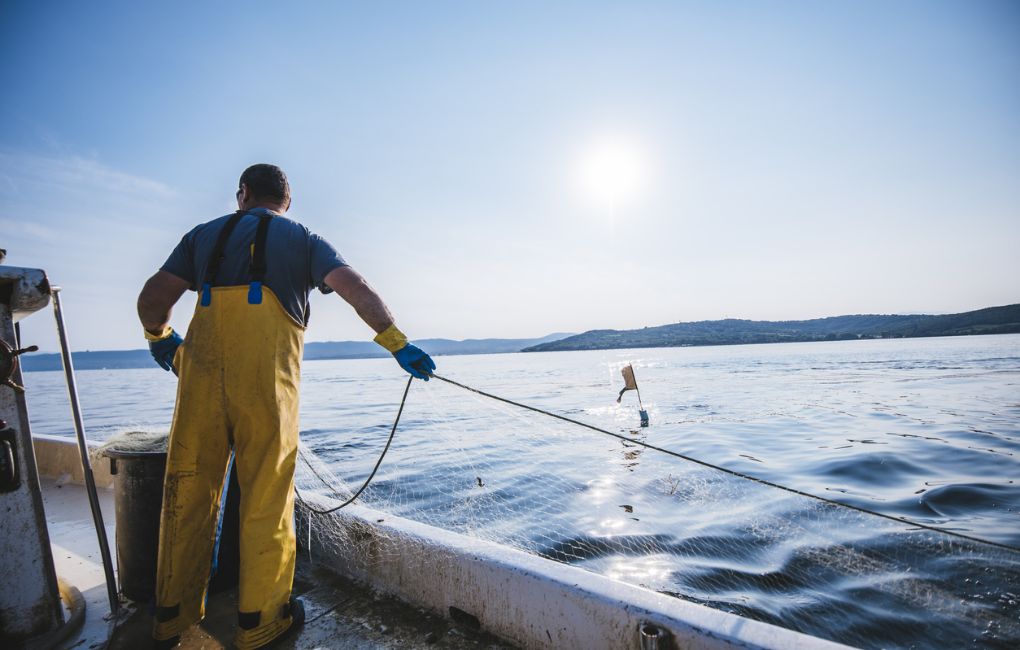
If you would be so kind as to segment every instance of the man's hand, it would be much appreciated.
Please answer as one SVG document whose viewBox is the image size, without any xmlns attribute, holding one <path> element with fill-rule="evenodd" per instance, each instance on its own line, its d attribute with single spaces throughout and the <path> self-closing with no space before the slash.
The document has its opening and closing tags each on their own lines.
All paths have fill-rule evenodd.
<svg viewBox="0 0 1020 650">
<path fill-rule="evenodd" d="M 172 328 L 167 328 L 168 331 L 158 338 L 146 332 L 146 337 L 149 341 L 150 352 L 157 364 L 165 370 L 171 371 L 176 375 L 179 373 L 173 364 L 177 350 L 183 341 L 179 334 L 175 332 Z"/>
<path fill-rule="evenodd" d="M 145 337 L 149 342 L 150 352 L 158 365 L 168 371 L 177 372 L 173 365 L 173 359 L 183 339 L 168 325 L 172 308 L 190 284 L 183 279 L 164 271 L 159 271 L 147 280 L 138 298 L 137 307 L 139 318 L 145 331 Z"/>
<path fill-rule="evenodd" d="M 408 342 L 407 337 L 392 323 L 374 338 L 375 342 L 391 352 L 402 368 L 414 377 L 428 381 L 429 377 L 437 367 L 429 355 L 416 346 Z"/>
<path fill-rule="evenodd" d="M 402 368 L 414 377 L 428 381 L 430 376 L 437 367 L 429 355 L 415 345 L 408 343 L 403 347 L 392 354 Z"/>
</svg>

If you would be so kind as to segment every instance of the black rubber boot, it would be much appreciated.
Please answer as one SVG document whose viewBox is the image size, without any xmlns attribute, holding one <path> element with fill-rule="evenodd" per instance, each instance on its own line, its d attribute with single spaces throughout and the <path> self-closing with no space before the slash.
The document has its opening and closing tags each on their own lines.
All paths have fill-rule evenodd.
<svg viewBox="0 0 1020 650">
<path fill-rule="evenodd" d="M 292 623 L 287 633 L 293 630 L 298 630 L 303 627 L 305 620 L 305 611 L 303 599 L 296 597 L 292 597 L 289 602 L 290 612 L 292 619 Z"/>
<path fill-rule="evenodd" d="M 305 612 L 303 600 L 300 598 L 292 596 L 288 604 L 292 621 L 291 626 L 283 633 L 261 648 L 268 649 L 276 647 L 281 643 L 294 637 L 303 627 L 305 620 Z"/>
</svg>

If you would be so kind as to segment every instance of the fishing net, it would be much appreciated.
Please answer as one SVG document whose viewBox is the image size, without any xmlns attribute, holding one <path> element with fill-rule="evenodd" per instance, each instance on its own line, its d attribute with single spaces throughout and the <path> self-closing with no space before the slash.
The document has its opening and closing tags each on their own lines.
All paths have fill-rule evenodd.
<svg viewBox="0 0 1020 650">
<path fill-rule="evenodd" d="M 167 451 L 169 435 L 168 431 L 157 431 L 129 430 L 113 435 L 91 450 L 90 454 L 93 464 L 104 457 L 107 451 L 143 453 L 162 453 Z"/>
<path fill-rule="evenodd" d="M 1020 553 L 1009 549 L 1020 541 L 1017 510 L 1003 512 L 998 546 L 915 527 L 784 491 L 645 447 L 642 442 L 696 457 L 712 455 L 712 441 L 700 433 L 696 414 L 683 425 L 657 428 L 658 410 L 650 404 L 653 427 L 639 428 L 635 404 L 615 405 L 611 389 L 605 406 L 558 411 L 624 436 L 619 439 L 494 400 L 436 380 L 416 383 L 410 392 L 398 432 L 377 476 L 357 500 L 358 504 L 472 537 L 488 540 L 677 597 L 851 645 L 868 648 L 1016 647 L 1020 642 Z M 397 405 L 381 402 L 365 406 L 380 415 L 378 425 L 327 436 L 307 431 L 298 466 L 301 530 L 318 544 L 356 546 L 360 538 L 353 520 L 319 515 L 309 509 L 333 505 L 349 498 L 368 476 L 384 444 Z M 555 411 L 559 395 L 554 390 L 530 403 Z M 933 513 L 915 519 L 934 526 L 945 519 Z"/>
</svg>

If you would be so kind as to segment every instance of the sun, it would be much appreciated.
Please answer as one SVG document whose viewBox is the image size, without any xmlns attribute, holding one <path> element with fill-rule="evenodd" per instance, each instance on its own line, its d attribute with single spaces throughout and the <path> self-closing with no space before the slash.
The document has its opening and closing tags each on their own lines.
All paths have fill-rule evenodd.
<svg viewBox="0 0 1020 650">
<path fill-rule="evenodd" d="M 592 143 L 585 149 L 580 157 L 576 171 L 578 189 L 583 198 L 596 204 L 614 211 L 640 197 L 646 185 L 648 172 L 646 157 L 637 144 L 622 138 L 603 138 Z"/>
</svg>

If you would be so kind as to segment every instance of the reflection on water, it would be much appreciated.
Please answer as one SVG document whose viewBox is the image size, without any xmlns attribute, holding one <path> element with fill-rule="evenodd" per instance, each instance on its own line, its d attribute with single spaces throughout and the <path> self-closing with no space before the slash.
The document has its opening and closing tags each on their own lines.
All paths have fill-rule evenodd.
<svg viewBox="0 0 1020 650">
<path fill-rule="evenodd" d="M 637 445 L 630 445 L 625 442 L 621 442 L 624 449 L 622 455 L 623 461 L 622 466 L 629 471 L 634 471 L 639 465 L 639 459 L 645 448 Z M 644 442 L 644 438 L 635 436 L 635 438 Z"/>
<path fill-rule="evenodd" d="M 514 409 L 434 381 L 414 386 L 392 450 L 364 499 L 373 506 L 453 530 L 507 544 L 653 589 L 851 644 L 866 647 L 1017 647 L 1020 643 L 1020 560 L 1017 553 L 973 544 L 779 492 L 616 439 Z M 580 419 L 650 444 L 847 503 L 1020 547 L 1020 335 L 1004 336 L 437 358 L 440 373 L 499 395 Z M 302 383 L 302 438 L 350 484 L 361 484 L 382 448 L 405 381 L 391 360 L 307 362 Z M 172 412 L 174 378 L 157 370 L 81 372 L 80 389 L 90 436 L 100 439 L 125 428 L 167 428 Z M 28 373 L 26 381 L 35 432 L 72 434 L 60 373 Z M 638 430 L 637 406 L 616 405 L 621 364 L 634 362 L 653 426 Z"/>
</svg>

